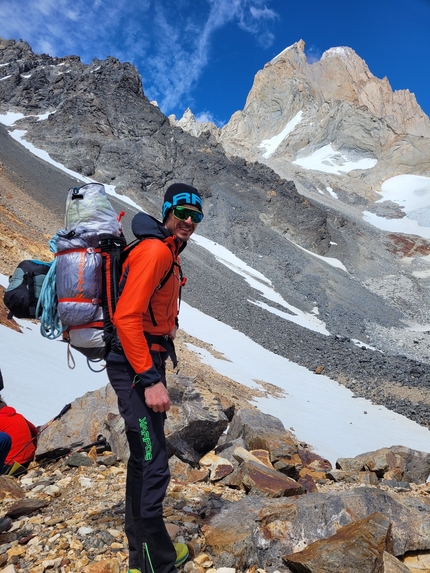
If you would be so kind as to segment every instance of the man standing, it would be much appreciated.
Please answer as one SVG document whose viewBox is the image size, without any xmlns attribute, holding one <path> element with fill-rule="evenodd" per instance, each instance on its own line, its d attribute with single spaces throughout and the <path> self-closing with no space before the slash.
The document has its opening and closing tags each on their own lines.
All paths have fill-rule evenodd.
<svg viewBox="0 0 430 573">
<path fill-rule="evenodd" d="M 203 217 L 201 196 L 194 187 L 181 183 L 170 185 L 165 194 L 162 212 L 163 224 L 145 213 L 137 213 L 132 222 L 132 231 L 141 241 L 129 253 L 124 264 L 120 285 L 120 293 L 114 317 L 117 334 L 107 358 L 107 371 L 109 379 L 118 397 L 119 411 L 124 419 L 130 454 L 127 469 L 125 529 L 129 544 L 129 572 L 134 573 L 141 571 L 159 573 L 174 573 L 178 565 L 186 559 L 188 552 L 185 545 L 174 546 L 164 525 L 162 504 L 170 478 L 164 423 L 166 413 L 170 408 L 170 399 L 166 386 L 165 363 L 169 355 L 176 367 L 176 358 L 173 343 L 178 325 L 180 288 L 183 281 L 179 255 Z"/>
</svg>

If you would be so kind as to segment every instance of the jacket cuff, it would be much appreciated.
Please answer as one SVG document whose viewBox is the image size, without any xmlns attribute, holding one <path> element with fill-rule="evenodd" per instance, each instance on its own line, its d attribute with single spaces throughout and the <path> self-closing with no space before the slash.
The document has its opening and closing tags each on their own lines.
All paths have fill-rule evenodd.
<svg viewBox="0 0 430 573">
<path fill-rule="evenodd" d="M 155 366 L 153 364 L 150 369 L 142 373 L 137 373 L 140 382 L 144 388 L 151 386 L 161 381 L 160 376 Z"/>
</svg>

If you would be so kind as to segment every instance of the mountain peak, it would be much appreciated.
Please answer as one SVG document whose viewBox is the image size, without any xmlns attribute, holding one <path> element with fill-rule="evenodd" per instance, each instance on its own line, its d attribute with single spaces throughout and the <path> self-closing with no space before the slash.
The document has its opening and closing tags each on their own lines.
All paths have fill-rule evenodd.
<svg viewBox="0 0 430 573">
<path fill-rule="evenodd" d="M 414 95 L 407 90 L 393 91 L 387 78 L 379 79 L 372 74 L 366 63 L 352 48 L 341 46 L 328 49 L 317 63 L 308 63 L 304 52 L 305 42 L 301 40 L 282 51 L 257 73 L 243 110 L 235 113 L 221 131 L 221 143 L 229 155 L 238 155 L 250 161 L 264 161 L 282 176 L 292 176 L 290 165 L 299 158 L 303 158 L 328 145 L 335 151 L 342 149 L 351 156 L 381 161 L 373 170 L 369 189 L 360 188 L 360 193 L 375 192 L 387 173 L 396 174 L 400 168 L 407 173 L 424 174 L 426 162 L 421 161 L 424 143 L 410 138 L 430 138 L 430 121 L 418 104 Z M 384 155 L 391 153 L 394 140 L 402 151 L 402 161 L 387 162 Z"/>
<path fill-rule="evenodd" d="M 288 56 L 286 52 L 298 52 L 304 54 L 305 45 L 306 45 L 304 41 L 303 40 L 299 40 L 299 41 L 287 47 L 271 60 L 268 65 L 272 64 L 280 59 Z"/>
<path fill-rule="evenodd" d="M 334 47 L 329 49 L 324 52 L 322 56 L 320 61 L 330 57 L 339 57 L 345 59 L 349 59 L 352 57 L 359 57 L 353 49 L 349 47 L 343 46 Z"/>
</svg>

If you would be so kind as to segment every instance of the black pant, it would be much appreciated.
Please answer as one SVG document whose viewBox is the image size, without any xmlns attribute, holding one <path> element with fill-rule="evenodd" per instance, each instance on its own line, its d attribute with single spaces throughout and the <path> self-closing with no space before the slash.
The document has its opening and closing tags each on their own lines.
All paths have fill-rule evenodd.
<svg viewBox="0 0 430 573">
<path fill-rule="evenodd" d="M 5 465 L 5 461 L 10 451 L 12 444 L 12 440 L 10 436 L 6 433 L 0 431 L 0 474 L 6 473 L 8 466 Z"/>
<path fill-rule="evenodd" d="M 164 525 L 162 504 L 170 478 L 170 474 L 164 428 L 165 414 L 154 411 L 146 405 L 144 391 L 129 363 L 112 362 L 107 356 L 107 373 L 111 384 L 117 394 L 119 410 L 125 422 L 125 426 L 130 452 L 127 468 L 125 530 L 129 545 L 129 567 L 157 573 L 171 573 L 176 571 L 174 564 L 176 555 L 173 544 Z M 151 352 L 154 363 L 160 374 L 160 378 L 165 385 L 165 361 L 168 353 Z"/>
</svg>

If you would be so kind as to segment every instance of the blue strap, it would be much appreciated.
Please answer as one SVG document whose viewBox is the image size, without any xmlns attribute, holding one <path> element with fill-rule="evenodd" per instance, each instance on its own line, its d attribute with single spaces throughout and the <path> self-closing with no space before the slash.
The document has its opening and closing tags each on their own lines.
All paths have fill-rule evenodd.
<svg viewBox="0 0 430 573">
<path fill-rule="evenodd" d="M 58 300 L 56 290 L 56 266 L 57 260 L 55 258 L 50 267 L 42 286 L 36 310 L 36 318 L 40 318 L 41 325 L 40 330 L 43 337 L 53 340 L 60 337 L 66 328 L 62 323 L 58 316 L 57 308 L 58 304 Z M 49 242 L 51 252 L 57 253 L 56 242 L 57 234 Z"/>
</svg>

